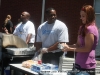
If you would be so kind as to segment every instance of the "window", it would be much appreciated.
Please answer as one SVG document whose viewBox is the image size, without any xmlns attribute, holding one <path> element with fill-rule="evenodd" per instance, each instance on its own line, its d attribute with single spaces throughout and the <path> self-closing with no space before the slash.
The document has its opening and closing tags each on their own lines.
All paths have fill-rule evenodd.
<svg viewBox="0 0 100 75">
<path fill-rule="evenodd" d="M 96 56 L 100 56 L 100 7 L 99 9 L 100 5 L 100 0 L 94 0 L 94 6 L 96 19 L 96 23 L 99 29 L 99 40 L 98 45 L 96 49 Z"/>
</svg>

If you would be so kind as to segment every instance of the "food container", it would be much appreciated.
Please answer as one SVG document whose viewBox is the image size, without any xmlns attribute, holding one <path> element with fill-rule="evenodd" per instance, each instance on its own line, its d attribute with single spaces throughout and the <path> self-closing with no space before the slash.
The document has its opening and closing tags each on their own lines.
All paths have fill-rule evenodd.
<svg viewBox="0 0 100 75">
<path fill-rule="evenodd" d="M 14 55 L 33 55 L 35 51 L 35 46 L 34 48 L 30 49 L 32 48 L 6 48 L 8 53 Z"/>
</svg>

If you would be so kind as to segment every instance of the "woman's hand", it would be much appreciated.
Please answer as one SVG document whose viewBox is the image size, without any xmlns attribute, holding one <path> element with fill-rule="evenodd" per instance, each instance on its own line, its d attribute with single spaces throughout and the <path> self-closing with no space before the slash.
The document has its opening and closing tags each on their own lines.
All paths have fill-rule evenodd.
<svg viewBox="0 0 100 75">
<path fill-rule="evenodd" d="M 70 51 L 69 48 L 69 46 L 65 43 L 60 44 L 64 47 L 63 48 L 62 51 L 67 52 L 65 51 Z"/>
</svg>

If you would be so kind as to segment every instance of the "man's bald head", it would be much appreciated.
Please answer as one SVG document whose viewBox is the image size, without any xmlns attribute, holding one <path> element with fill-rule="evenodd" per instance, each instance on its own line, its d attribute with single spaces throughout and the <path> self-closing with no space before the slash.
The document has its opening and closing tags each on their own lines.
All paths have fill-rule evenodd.
<svg viewBox="0 0 100 75">
<path fill-rule="evenodd" d="M 21 17 L 21 21 L 23 22 L 27 22 L 25 21 L 29 20 L 30 16 L 29 12 L 25 11 L 23 13 L 22 11 Z"/>
<path fill-rule="evenodd" d="M 21 13 L 23 13 L 29 20 L 30 16 L 29 12 L 25 11 Z"/>
</svg>

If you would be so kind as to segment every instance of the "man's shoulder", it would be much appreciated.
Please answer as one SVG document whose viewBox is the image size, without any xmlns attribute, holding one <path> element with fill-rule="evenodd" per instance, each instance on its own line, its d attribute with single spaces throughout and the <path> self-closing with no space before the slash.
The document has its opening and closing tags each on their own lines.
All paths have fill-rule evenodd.
<svg viewBox="0 0 100 75">
<path fill-rule="evenodd" d="M 46 21 L 41 24 L 39 25 L 42 26 L 43 26 L 47 24 L 47 21 Z"/>
<path fill-rule="evenodd" d="M 64 22 L 57 19 L 56 22 L 56 23 L 65 24 Z"/>
<path fill-rule="evenodd" d="M 28 22 L 24 25 L 29 26 L 34 26 L 34 23 L 31 21 L 26 21 Z"/>
<path fill-rule="evenodd" d="M 62 26 L 60 25 L 65 26 L 67 25 L 63 22 L 59 20 L 56 20 L 55 23 L 57 25 L 59 25 Z"/>
<path fill-rule="evenodd" d="M 16 27 L 18 27 L 23 23 L 21 22 L 19 23 L 18 23 Z"/>
<path fill-rule="evenodd" d="M 33 22 L 29 20 L 29 21 L 26 22 L 28 23 L 32 23 L 33 25 Z"/>
<path fill-rule="evenodd" d="M 46 26 L 47 22 L 46 20 L 45 22 L 41 23 L 43 24 L 40 24 L 38 28 L 41 28 Z"/>
</svg>

